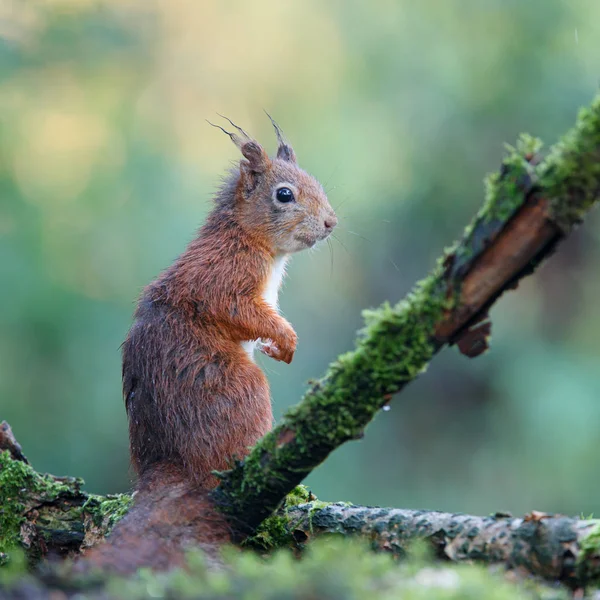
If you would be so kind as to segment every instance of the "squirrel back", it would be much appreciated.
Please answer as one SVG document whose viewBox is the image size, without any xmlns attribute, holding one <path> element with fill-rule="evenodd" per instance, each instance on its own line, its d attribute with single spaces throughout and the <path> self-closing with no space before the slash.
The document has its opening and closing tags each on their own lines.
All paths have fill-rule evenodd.
<svg viewBox="0 0 600 600">
<path fill-rule="evenodd" d="M 208 493 L 218 482 L 212 471 L 227 469 L 236 458 L 240 460 L 273 425 L 268 381 L 252 357 L 255 347 L 276 360 L 291 363 L 298 339 L 291 325 L 278 312 L 277 295 L 289 256 L 327 238 L 338 221 L 319 182 L 298 167 L 294 151 L 284 140 L 277 125 L 273 122 L 279 143 L 276 157 L 270 158 L 262 147 L 232 122 L 238 133 L 226 132 L 244 156 L 216 196 L 214 207 L 198 234 L 178 259 L 143 291 L 136 310 L 134 323 L 123 345 L 123 389 L 129 424 L 131 461 L 139 479 L 135 504 L 127 516 L 117 525 L 107 544 L 91 550 L 88 558 L 97 565 L 111 566 L 112 555 L 121 566 L 144 565 L 162 569 L 178 563 L 183 548 L 191 544 L 213 546 L 230 538 L 226 523 L 210 505 Z"/>
</svg>

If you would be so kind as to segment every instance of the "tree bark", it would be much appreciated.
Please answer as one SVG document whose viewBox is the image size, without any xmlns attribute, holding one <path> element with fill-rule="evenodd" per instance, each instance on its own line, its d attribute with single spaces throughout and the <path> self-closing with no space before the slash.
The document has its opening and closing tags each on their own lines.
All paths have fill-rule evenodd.
<svg viewBox="0 0 600 600">
<path fill-rule="evenodd" d="M 507 567 L 524 569 L 530 573 L 552 581 L 559 580 L 573 587 L 581 587 L 600 576 L 600 520 L 584 520 L 533 512 L 523 518 L 514 518 L 503 513 L 485 517 L 429 511 L 363 507 L 344 504 L 305 503 L 285 510 L 286 527 L 291 537 L 298 543 L 304 543 L 314 537 L 325 534 L 341 534 L 347 536 L 360 536 L 369 540 L 373 548 L 402 556 L 416 539 L 426 540 L 437 557 L 457 561 L 483 561 L 487 563 L 501 563 Z"/>
<path fill-rule="evenodd" d="M 0 425 L 0 565 L 8 560 L 7 553 L 18 546 L 25 551 L 28 562 L 32 564 L 47 556 L 72 556 L 102 540 L 118 519 L 125 514 L 132 502 L 131 495 L 96 496 L 82 491 L 83 479 L 69 477 L 57 477 L 36 472 L 24 456 L 7 423 L 3 421 Z"/>
</svg>

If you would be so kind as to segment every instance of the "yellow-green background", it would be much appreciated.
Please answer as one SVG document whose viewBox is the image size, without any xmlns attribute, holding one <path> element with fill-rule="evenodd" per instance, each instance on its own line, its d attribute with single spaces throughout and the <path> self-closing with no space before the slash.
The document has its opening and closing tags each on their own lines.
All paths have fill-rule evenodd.
<svg viewBox="0 0 600 600">
<path fill-rule="evenodd" d="M 63 1 L 1 0 L 0 17 L 0 417 L 8 420 L 37 469 L 84 477 L 93 492 L 113 492 L 129 489 L 126 422 L 120 391 L 120 345 L 126 333 L 138 291 L 183 249 L 206 213 L 222 172 L 239 157 L 227 138 L 204 122 L 219 112 L 231 117 L 273 150 L 274 137 L 263 108 L 279 121 L 304 167 L 322 180 L 341 218 L 332 256 L 327 246 L 294 258 L 281 298 L 282 309 L 300 335 L 299 347 L 292 366 L 261 359 L 271 381 L 276 416 L 299 399 L 307 379 L 321 375 L 330 359 L 351 346 L 361 309 L 400 299 L 460 231 L 483 200 L 482 176 L 499 166 L 504 144 L 525 130 L 552 142 L 574 122 L 577 108 L 591 100 L 600 83 L 600 2 L 593 0 L 380 0 L 367 2 L 307 0 Z M 482 513 L 536 509 L 572 513 L 600 512 L 600 222 L 596 215 L 568 241 L 546 267 L 494 308 L 492 352 L 471 362 L 451 349 L 436 359 L 429 372 L 409 388 L 367 430 L 364 440 L 343 446 L 307 480 L 322 499 Z"/>
</svg>

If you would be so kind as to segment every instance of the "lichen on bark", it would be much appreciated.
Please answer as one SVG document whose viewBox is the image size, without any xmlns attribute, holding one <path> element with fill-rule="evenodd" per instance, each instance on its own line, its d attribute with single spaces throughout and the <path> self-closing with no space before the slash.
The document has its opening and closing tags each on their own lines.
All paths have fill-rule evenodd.
<svg viewBox="0 0 600 600">
<path fill-rule="evenodd" d="M 112 527 L 126 512 L 132 501 L 129 495 L 96 496 L 82 491 L 83 479 L 68 477 L 61 478 L 38 473 L 30 464 L 14 459 L 8 451 L 1 451 L 0 456 L 0 561 L 7 562 L 14 547 L 25 551 L 31 565 L 50 552 L 65 556 L 78 553 L 82 547 L 91 546 L 109 532 Z"/>
<path fill-rule="evenodd" d="M 594 524 L 587 533 L 587 535 L 580 541 L 581 552 L 577 558 L 577 568 L 579 580 L 597 584 L 600 583 L 600 520 L 592 520 Z"/>
<path fill-rule="evenodd" d="M 82 481 L 74 478 L 67 478 L 60 480 L 48 475 L 42 475 L 37 472 L 29 465 L 21 461 L 13 460 L 8 451 L 1 451 L 0 456 L 0 518 L 0 552 L 5 552 L 21 542 L 21 527 L 26 521 L 26 513 L 37 505 L 53 502 L 62 495 L 69 495 L 78 491 Z"/>
</svg>

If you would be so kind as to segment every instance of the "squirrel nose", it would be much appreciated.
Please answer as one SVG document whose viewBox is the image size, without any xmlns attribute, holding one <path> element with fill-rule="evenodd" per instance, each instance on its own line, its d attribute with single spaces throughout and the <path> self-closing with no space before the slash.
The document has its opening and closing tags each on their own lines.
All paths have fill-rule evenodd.
<svg viewBox="0 0 600 600">
<path fill-rule="evenodd" d="M 334 215 L 326 218 L 324 222 L 324 225 L 327 230 L 330 230 L 334 228 L 337 224 L 337 217 Z"/>
</svg>

